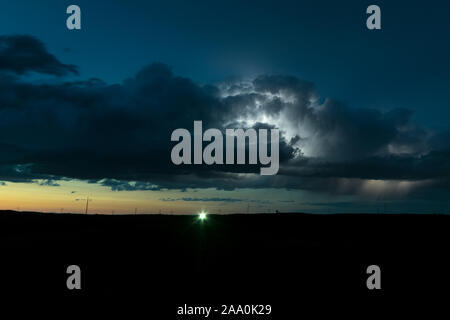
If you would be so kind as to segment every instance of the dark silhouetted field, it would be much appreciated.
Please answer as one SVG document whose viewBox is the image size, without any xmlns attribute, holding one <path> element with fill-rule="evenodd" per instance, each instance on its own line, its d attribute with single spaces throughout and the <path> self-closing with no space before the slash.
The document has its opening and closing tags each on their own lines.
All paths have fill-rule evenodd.
<svg viewBox="0 0 450 320">
<path fill-rule="evenodd" d="M 449 284 L 450 264 L 448 260 L 450 216 L 438 215 L 323 215 L 291 214 L 209 215 L 207 221 L 201 222 L 194 216 L 143 215 L 116 216 L 54 214 L 0 212 L 0 247 L 2 255 L 1 272 L 3 277 L 1 290 L 9 296 L 53 296 L 82 299 L 128 299 L 143 303 L 155 313 L 166 315 L 157 319 L 175 318 L 176 306 L 185 304 L 273 304 L 275 319 L 286 319 L 288 314 L 315 301 L 342 301 L 341 307 L 356 301 L 380 303 L 385 299 L 408 295 L 417 297 L 439 295 Z M 77 263 L 82 269 L 82 290 L 78 292 L 66 290 L 66 266 Z M 380 265 L 382 273 L 382 290 L 377 292 L 366 290 L 366 267 L 372 264 Z"/>
</svg>

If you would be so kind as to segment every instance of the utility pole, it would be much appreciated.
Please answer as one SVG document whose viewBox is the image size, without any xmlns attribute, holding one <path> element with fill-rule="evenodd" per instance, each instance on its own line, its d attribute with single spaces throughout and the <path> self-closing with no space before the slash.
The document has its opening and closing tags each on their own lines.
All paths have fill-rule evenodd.
<svg viewBox="0 0 450 320">
<path fill-rule="evenodd" d="M 88 196 L 86 200 L 86 203 L 85 214 L 88 214 L 88 210 L 89 196 Z"/>
<path fill-rule="evenodd" d="M 86 199 L 86 201 L 85 214 L 88 214 L 88 205 L 90 201 L 91 201 L 93 200 L 89 198 L 89 195 Z M 83 200 L 85 199 L 80 199 Z"/>
<path fill-rule="evenodd" d="M 85 210 L 85 214 L 88 214 L 88 211 L 89 207 L 88 206 L 90 201 L 91 201 L 93 200 L 89 198 L 89 196 L 85 199 L 81 198 L 77 199 L 74 200 L 77 201 L 84 201 L 84 200 L 86 201 Z"/>
</svg>

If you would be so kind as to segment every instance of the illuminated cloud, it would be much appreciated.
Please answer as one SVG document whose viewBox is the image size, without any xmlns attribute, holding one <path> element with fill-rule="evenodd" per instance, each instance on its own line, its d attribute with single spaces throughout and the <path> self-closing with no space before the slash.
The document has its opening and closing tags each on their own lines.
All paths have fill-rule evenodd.
<svg viewBox="0 0 450 320">
<path fill-rule="evenodd" d="M 291 76 L 275 75 L 262 75 L 251 79 L 231 81 L 216 85 L 199 85 L 190 79 L 174 75 L 168 66 L 158 62 L 143 68 L 135 75 L 118 84 L 110 85 L 98 79 L 83 81 L 30 82 L 26 77 L 17 78 L 11 74 L 25 74 L 30 71 L 43 74 L 64 75 L 76 72 L 76 67 L 60 63 L 35 37 L 0 37 L 3 47 L 0 51 L 0 123 L 0 146 L 2 150 L 0 161 L 0 179 L 4 181 L 35 182 L 48 186 L 57 186 L 60 179 L 80 179 L 119 191 L 216 188 L 220 190 L 272 188 L 302 189 L 341 194 L 356 194 L 377 196 L 386 193 L 407 196 L 417 189 L 438 187 L 447 189 L 450 176 L 450 148 L 446 132 L 433 132 L 413 123 L 411 110 L 399 108 L 387 111 L 375 109 L 352 107 L 330 98 L 322 98 L 312 83 Z M 279 175 L 272 177 L 261 177 L 257 166 L 174 166 L 170 160 L 170 133 L 177 128 L 191 128 L 194 120 L 202 120 L 205 128 L 277 128 L 281 130 Z M 21 52 L 30 52 L 32 60 Z M 7 63 L 13 58 L 14 64 Z"/>
</svg>

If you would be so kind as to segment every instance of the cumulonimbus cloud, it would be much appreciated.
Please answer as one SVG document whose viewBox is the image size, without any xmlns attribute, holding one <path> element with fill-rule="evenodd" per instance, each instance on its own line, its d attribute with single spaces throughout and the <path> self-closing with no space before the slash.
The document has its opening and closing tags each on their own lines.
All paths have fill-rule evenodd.
<svg viewBox="0 0 450 320">
<path fill-rule="evenodd" d="M 321 99 L 312 83 L 291 76 L 275 75 L 263 75 L 251 80 L 240 80 L 213 85 L 199 85 L 187 78 L 174 75 L 168 66 L 158 63 L 146 67 L 120 84 L 108 84 L 98 79 L 82 81 L 66 81 L 38 84 L 13 74 L 25 74 L 30 71 L 61 76 L 76 72 L 76 67 L 61 63 L 47 51 L 40 41 L 30 36 L 0 37 L 0 106 L 0 180 L 29 182 L 38 179 L 50 181 L 53 186 L 59 178 L 78 179 L 99 183 L 117 191 L 201 188 L 215 188 L 229 190 L 235 188 L 291 188 L 333 191 L 356 190 L 362 180 L 434 181 L 441 186 L 447 186 L 450 174 L 450 150 L 444 133 L 433 133 L 411 121 L 412 110 L 396 109 L 386 112 L 374 109 L 350 107 L 332 99 Z M 260 177 L 255 166 L 174 166 L 170 160 L 170 133 L 177 128 L 191 128 L 194 120 L 202 120 L 205 128 L 276 127 L 281 130 L 279 175 L 272 177 Z M 348 187 L 353 181 L 355 188 Z"/>
</svg>

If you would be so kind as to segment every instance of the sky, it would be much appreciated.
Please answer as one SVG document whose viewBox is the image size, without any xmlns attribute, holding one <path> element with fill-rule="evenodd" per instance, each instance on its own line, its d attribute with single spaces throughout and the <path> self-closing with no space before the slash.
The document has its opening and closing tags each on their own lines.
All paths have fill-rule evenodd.
<svg viewBox="0 0 450 320">
<path fill-rule="evenodd" d="M 450 28 L 446 14 L 450 8 L 446 1 L 285 1 L 63 1 L 51 0 L 36 2 L 18 0 L 3 4 L 0 14 L 0 144 L 0 209 L 83 212 L 87 196 L 91 213 L 192 213 L 202 209 L 218 213 L 292 211 L 320 213 L 349 212 L 449 212 L 450 104 Z M 241 127 L 274 126 L 281 129 L 280 170 L 275 177 L 261 177 L 252 166 L 175 166 L 170 161 L 170 133 L 177 128 L 192 128 L 193 120 L 202 120 L 205 126 L 224 129 L 232 123 Z M 382 30 L 367 30 L 366 7 L 375 3 L 381 8 Z M 67 30 L 66 7 L 75 3 L 81 7 L 81 30 Z"/>
</svg>

